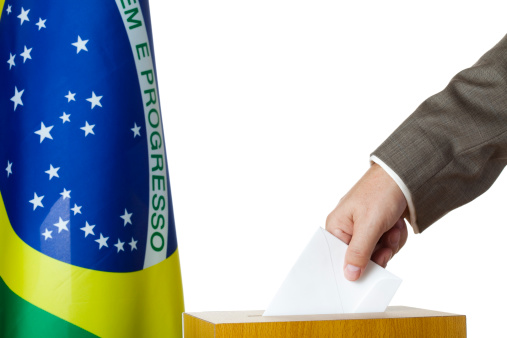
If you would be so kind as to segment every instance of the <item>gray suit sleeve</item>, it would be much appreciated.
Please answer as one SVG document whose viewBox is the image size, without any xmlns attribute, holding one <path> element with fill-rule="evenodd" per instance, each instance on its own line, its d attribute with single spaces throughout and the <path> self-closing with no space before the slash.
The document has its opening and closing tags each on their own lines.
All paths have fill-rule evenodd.
<svg viewBox="0 0 507 338">
<path fill-rule="evenodd" d="M 507 163 L 507 35 L 497 45 L 488 52 L 473 66 L 457 74 L 443 91 L 429 98 L 420 105 L 415 112 L 406 119 L 373 153 L 397 173 L 407 186 L 411 193 L 417 217 L 417 223 L 421 232 L 450 211 L 471 201 L 486 191 L 495 181 Z"/>
</svg>

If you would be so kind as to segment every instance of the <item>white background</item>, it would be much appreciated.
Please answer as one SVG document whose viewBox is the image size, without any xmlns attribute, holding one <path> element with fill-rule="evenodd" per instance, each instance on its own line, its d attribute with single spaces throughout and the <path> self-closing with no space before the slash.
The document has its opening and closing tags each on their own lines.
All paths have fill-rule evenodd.
<svg viewBox="0 0 507 338">
<path fill-rule="evenodd" d="M 151 10 L 166 140 L 187 311 L 240 310 L 265 309 L 290 268 L 318 226 L 324 226 L 326 216 L 369 166 L 369 154 L 427 97 L 443 89 L 454 74 L 471 65 L 507 33 L 507 6 L 500 1 L 426 1 L 422 2 L 392 1 L 223 1 L 173 1 L 151 0 Z M 505 248 L 507 179 L 504 174 L 487 193 L 468 205 L 449 214 L 420 235 L 411 234 L 405 247 L 387 268 L 405 280 L 391 304 L 418 307 L 467 315 L 469 337 L 504 337 L 507 296 Z"/>
</svg>

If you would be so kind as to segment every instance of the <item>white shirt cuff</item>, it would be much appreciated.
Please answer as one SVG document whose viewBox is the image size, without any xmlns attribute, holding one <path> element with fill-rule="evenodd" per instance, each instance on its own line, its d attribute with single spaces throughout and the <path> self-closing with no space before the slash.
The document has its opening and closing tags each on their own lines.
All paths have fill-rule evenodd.
<svg viewBox="0 0 507 338">
<path fill-rule="evenodd" d="M 380 159 L 373 155 L 370 157 L 370 161 L 376 163 L 385 170 L 387 174 L 394 180 L 401 190 L 404 195 L 406 199 L 409 210 L 410 216 L 409 222 L 413 229 L 414 233 L 420 233 L 416 220 L 416 211 L 413 202 L 411 194 L 407 187 L 399 176 L 388 166 Z"/>
</svg>

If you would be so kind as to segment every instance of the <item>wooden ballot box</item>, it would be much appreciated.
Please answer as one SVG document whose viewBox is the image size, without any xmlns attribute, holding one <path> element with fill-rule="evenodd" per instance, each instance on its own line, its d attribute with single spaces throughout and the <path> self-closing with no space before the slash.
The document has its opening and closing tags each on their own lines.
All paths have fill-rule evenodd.
<svg viewBox="0 0 507 338">
<path fill-rule="evenodd" d="M 261 311 L 205 312 L 183 314 L 184 338 L 246 338 L 317 337 L 352 337 L 356 338 L 367 337 L 404 337 L 409 338 L 426 337 L 451 338 L 466 337 L 466 316 L 401 306 L 392 306 L 382 313 L 345 314 L 323 315 L 288 316 L 263 317 Z"/>
</svg>

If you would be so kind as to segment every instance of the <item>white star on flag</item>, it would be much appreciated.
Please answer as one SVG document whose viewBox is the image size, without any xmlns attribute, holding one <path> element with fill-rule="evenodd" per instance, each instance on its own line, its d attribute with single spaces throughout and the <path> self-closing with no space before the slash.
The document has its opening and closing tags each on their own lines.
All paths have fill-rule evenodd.
<svg viewBox="0 0 507 338">
<path fill-rule="evenodd" d="M 24 52 L 20 54 L 23 58 L 24 58 L 23 63 L 25 63 L 27 59 L 32 59 L 30 54 L 33 48 L 27 49 L 26 44 L 24 47 Z"/>
<path fill-rule="evenodd" d="M 10 99 L 13 103 L 14 101 L 14 110 L 15 112 L 18 105 L 24 106 L 23 105 L 23 103 L 21 99 L 22 94 L 23 96 L 24 90 L 20 91 L 18 91 L 16 85 L 15 87 L 15 92 L 14 96 Z"/>
<path fill-rule="evenodd" d="M 12 163 L 8 161 L 7 162 L 7 168 L 5 169 L 7 172 L 7 177 L 9 177 L 12 173 Z"/>
<path fill-rule="evenodd" d="M 50 133 L 50 132 L 53 127 L 53 126 L 46 127 L 42 121 L 41 124 L 41 129 L 33 133 L 40 135 L 40 143 L 42 143 L 44 139 L 48 138 L 52 140 L 53 139 Z"/>
<path fill-rule="evenodd" d="M 67 225 L 69 221 L 63 221 L 61 217 L 59 217 L 59 222 L 53 225 L 57 227 L 58 227 L 58 233 L 59 233 L 63 230 L 69 231 L 68 230 Z"/>
<path fill-rule="evenodd" d="M 134 139 L 137 136 L 142 136 L 140 135 L 140 131 L 141 127 L 139 126 L 137 126 L 137 125 L 135 122 L 134 126 L 135 127 L 130 129 L 132 130 L 134 134 Z"/>
<path fill-rule="evenodd" d="M 7 62 L 9 65 L 9 69 L 10 71 L 12 67 L 15 66 L 14 57 L 15 59 L 16 54 L 14 55 L 13 56 L 10 52 L 10 57 L 8 61 Z"/>
<path fill-rule="evenodd" d="M 80 128 L 81 129 L 85 131 L 85 138 L 88 134 L 92 134 L 95 135 L 93 129 L 96 126 L 94 125 L 89 125 L 87 121 L 86 120 L 86 125 L 85 126 Z"/>
<path fill-rule="evenodd" d="M 28 17 L 28 14 L 30 10 L 29 8 L 26 12 L 22 6 L 22 11 L 20 15 L 16 16 L 21 20 L 20 26 L 21 25 L 25 22 L 23 21 L 30 21 Z"/>
<path fill-rule="evenodd" d="M 88 221 L 87 223 L 86 221 L 86 226 L 79 229 L 85 232 L 85 238 L 90 234 L 94 236 L 95 235 L 93 229 L 96 226 L 94 225 L 89 225 Z"/>
<path fill-rule="evenodd" d="M 99 245 L 99 250 L 104 246 L 108 247 L 107 243 L 107 239 L 108 241 L 109 237 L 104 237 L 101 232 L 100 235 L 100 239 L 95 240 L 100 246 Z"/>
<path fill-rule="evenodd" d="M 121 252 L 119 251 L 124 251 L 124 246 L 125 242 L 121 242 L 119 238 L 118 241 L 118 243 L 113 245 L 116 247 L 117 247 L 117 253 Z"/>
<path fill-rule="evenodd" d="M 68 102 L 72 101 L 76 101 L 75 98 L 76 93 L 71 93 L 70 90 L 66 96 L 65 96 L 68 100 Z"/>
<path fill-rule="evenodd" d="M 130 243 L 128 243 L 131 247 L 131 251 L 135 250 L 133 249 L 137 250 L 137 242 L 139 241 L 134 241 L 134 240 L 133 236 L 132 239 Z"/>
<path fill-rule="evenodd" d="M 51 233 L 52 235 L 52 231 L 50 231 L 46 228 L 44 233 L 41 234 L 45 237 L 45 240 L 49 239 L 47 238 L 52 238 Z"/>
<path fill-rule="evenodd" d="M 131 217 L 133 213 L 129 213 L 128 214 L 127 209 L 125 209 L 124 215 L 120 216 L 124 221 L 124 226 L 126 226 L 126 224 L 132 224 L 131 219 Z"/>
<path fill-rule="evenodd" d="M 65 122 L 71 122 L 69 118 L 71 115 L 72 114 L 67 114 L 64 112 L 63 111 L 63 115 L 58 118 L 62 119 L 63 123 L 62 121 L 63 125 Z"/>
<path fill-rule="evenodd" d="M 43 208 L 44 207 L 42 203 L 41 202 L 44 197 L 45 196 L 41 196 L 39 197 L 34 191 L 34 198 L 28 202 L 33 204 L 33 210 L 35 210 L 39 206 Z"/>
<path fill-rule="evenodd" d="M 86 100 L 86 101 L 91 102 L 91 109 L 92 109 L 96 106 L 102 107 L 100 100 L 101 100 L 103 96 L 96 96 L 94 92 L 92 92 L 92 97 L 87 99 Z"/>
<path fill-rule="evenodd" d="M 58 171 L 60 168 L 61 167 L 55 168 L 50 164 L 50 169 L 44 172 L 47 173 L 49 176 L 49 180 L 50 180 L 54 177 L 55 177 L 59 178 Z"/>
<path fill-rule="evenodd" d="M 70 190 L 66 190 L 64 187 L 63 192 L 62 192 L 59 194 L 63 196 L 63 200 L 67 199 L 65 198 L 70 198 L 68 199 L 72 198 L 70 196 L 71 191 Z"/>
<path fill-rule="evenodd" d="M 12 11 L 12 6 L 10 5 L 9 4 L 6 10 L 7 14 L 10 15 Z"/>
<path fill-rule="evenodd" d="M 81 210 L 82 206 L 77 206 L 77 204 L 75 204 L 73 208 L 69 209 L 72 210 L 74 212 L 74 216 L 79 213 L 80 214 L 81 214 Z"/>
<path fill-rule="evenodd" d="M 46 28 L 45 23 L 47 19 L 43 20 L 40 18 L 39 17 L 39 22 L 36 24 L 39 28 L 39 32 L 42 28 Z"/>
<path fill-rule="evenodd" d="M 78 35 L 78 41 L 74 43 L 71 44 L 77 48 L 77 54 L 82 50 L 88 51 L 86 47 L 86 43 L 87 44 L 89 40 L 85 40 L 83 41 Z"/>
</svg>

